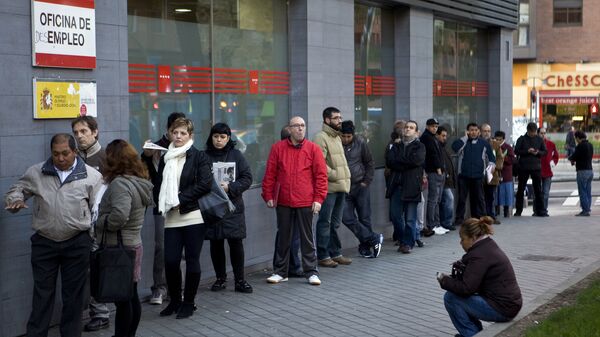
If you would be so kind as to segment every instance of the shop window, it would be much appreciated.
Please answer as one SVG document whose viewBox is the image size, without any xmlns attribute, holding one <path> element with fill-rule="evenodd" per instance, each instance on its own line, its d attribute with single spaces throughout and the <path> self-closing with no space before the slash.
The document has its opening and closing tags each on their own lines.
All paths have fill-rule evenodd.
<svg viewBox="0 0 600 337">
<path fill-rule="evenodd" d="M 583 0 L 553 0 L 553 21 L 555 26 L 582 26 L 582 12 Z"/>
<path fill-rule="evenodd" d="M 470 122 L 482 123 L 487 122 L 488 98 L 488 56 L 487 35 L 485 30 L 450 21 L 435 19 L 434 24 L 433 51 L 433 114 L 444 127 L 448 128 L 450 137 L 455 137 L 463 134 L 465 126 Z"/>
<path fill-rule="evenodd" d="M 394 61 L 394 35 L 393 12 L 387 9 L 360 4 L 355 4 L 355 15 L 354 20 L 355 34 L 355 103 L 354 120 L 357 134 L 364 137 L 367 141 L 377 166 L 384 166 L 384 149 L 389 139 L 395 119 L 395 84 Z"/>
<path fill-rule="evenodd" d="M 255 183 L 261 183 L 269 149 L 274 141 L 279 140 L 280 129 L 289 121 L 289 82 L 287 44 L 287 3 L 277 0 L 196 0 L 128 0 L 128 11 L 130 140 L 138 149 L 146 139 L 158 139 L 165 131 L 167 116 L 174 111 L 182 111 L 195 122 L 195 146 L 203 150 L 211 126 L 218 122 L 226 122 L 233 130 L 232 138 L 238 141 L 237 148 L 243 152 L 251 167 Z"/>
</svg>

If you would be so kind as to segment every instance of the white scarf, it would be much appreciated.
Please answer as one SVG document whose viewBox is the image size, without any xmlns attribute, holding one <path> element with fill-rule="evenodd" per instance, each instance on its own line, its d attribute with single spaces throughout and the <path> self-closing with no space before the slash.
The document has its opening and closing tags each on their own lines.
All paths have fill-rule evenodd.
<svg viewBox="0 0 600 337">
<path fill-rule="evenodd" d="M 167 212 L 180 204 L 178 196 L 179 188 L 179 176 L 182 170 L 178 169 L 178 165 L 181 159 L 185 159 L 186 153 L 193 145 L 193 139 L 190 139 L 186 144 L 180 147 L 175 147 L 173 142 L 170 144 L 168 150 L 164 156 L 165 165 L 162 176 L 163 180 L 160 189 L 158 204 L 159 211 L 165 218 Z"/>
</svg>

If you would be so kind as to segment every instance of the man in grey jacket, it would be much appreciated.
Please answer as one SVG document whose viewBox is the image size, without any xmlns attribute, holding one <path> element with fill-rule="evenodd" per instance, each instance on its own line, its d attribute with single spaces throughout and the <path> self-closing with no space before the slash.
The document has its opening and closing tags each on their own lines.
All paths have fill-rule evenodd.
<svg viewBox="0 0 600 337">
<path fill-rule="evenodd" d="M 346 195 L 342 221 L 354 234 L 359 241 L 359 254 L 364 257 L 371 258 L 375 258 L 379 256 L 383 241 L 383 234 L 377 234 L 373 232 L 371 221 L 370 192 L 369 187 L 372 181 L 374 172 L 374 161 L 371 153 L 365 141 L 355 135 L 355 128 L 352 120 L 342 122 L 341 127 L 341 140 L 344 147 L 344 151 L 351 175 L 351 183 L 350 192 Z"/>
<path fill-rule="evenodd" d="M 35 232 L 32 237 L 31 260 L 34 282 L 32 310 L 27 326 L 27 336 L 46 336 L 52 316 L 55 296 L 56 280 L 60 269 L 63 302 L 60 329 L 62 337 L 81 336 L 82 315 L 85 289 L 88 278 L 89 258 L 92 242 L 89 233 L 91 222 L 91 207 L 95 200 L 96 193 L 101 185 L 101 174 L 78 158 L 75 140 L 70 134 L 58 134 L 51 137 L 51 158 L 44 162 L 31 166 L 19 180 L 10 188 L 5 197 L 5 208 L 10 212 L 15 213 L 24 208 L 28 208 L 24 201 L 33 197 L 32 226 Z"/>
</svg>

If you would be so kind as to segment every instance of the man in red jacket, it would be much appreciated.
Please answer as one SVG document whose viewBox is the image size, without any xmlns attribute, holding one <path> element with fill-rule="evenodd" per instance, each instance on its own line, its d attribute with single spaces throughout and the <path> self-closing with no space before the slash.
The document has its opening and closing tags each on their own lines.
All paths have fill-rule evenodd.
<svg viewBox="0 0 600 337">
<path fill-rule="evenodd" d="M 326 164 L 319 146 L 305 138 L 306 127 L 305 122 L 302 118 L 296 116 L 291 119 L 289 125 L 290 137 L 275 143 L 272 147 L 268 158 L 265 175 L 262 184 L 262 196 L 269 208 L 276 208 L 279 243 L 276 248 L 273 266 L 274 272 L 267 280 L 268 283 L 278 283 L 287 281 L 292 235 L 294 228 L 299 228 L 303 270 L 310 285 L 320 285 L 321 281 L 318 276 L 316 252 L 312 227 L 312 217 L 320 211 L 323 202 L 327 195 L 327 183 L 328 179 Z"/>
<path fill-rule="evenodd" d="M 559 154 L 555 144 L 551 140 L 547 138 L 546 134 L 547 132 L 545 128 L 539 128 L 538 133 L 544 140 L 547 149 L 547 153 L 541 159 L 541 169 L 542 185 L 542 189 L 544 196 L 543 200 L 543 204 L 544 210 L 540 213 L 547 213 L 548 204 L 548 200 L 553 174 L 553 169 L 558 163 L 559 158 Z M 534 208 L 534 214 L 536 211 Z"/>
</svg>

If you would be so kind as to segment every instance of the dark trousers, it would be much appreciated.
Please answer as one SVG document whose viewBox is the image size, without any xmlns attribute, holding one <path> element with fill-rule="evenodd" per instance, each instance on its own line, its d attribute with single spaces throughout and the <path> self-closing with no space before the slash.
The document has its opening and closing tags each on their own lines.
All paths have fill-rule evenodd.
<svg viewBox="0 0 600 337">
<path fill-rule="evenodd" d="M 297 228 L 300 236 L 300 245 L 302 256 L 302 268 L 307 278 L 313 275 L 318 275 L 316 251 L 313 232 L 312 221 L 313 215 L 311 207 L 293 208 L 278 205 L 276 209 L 279 241 L 275 255 L 273 267 L 275 273 L 283 277 L 288 277 L 290 252 L 293 231 Z"/>
<path fill-rule="evenodd" d="M 115 320 L 115 333 L 114 337 L 135 337 L 141 316 L 141 305 L 139 299 L 137 288 L 137 282 L 135 282 L 133 288 L 133 296 L 129 301 L 115 302 L 116 309 Z"/>
<path fill-rule="evenodd" d="M 182 227 L 166 228 L 164 237 L 165 259 L 165 271 L 168 290 L 171 297 L 171 301 L 181 301 L 181 294 L 182 280 L 180 267 L 183 249 L 185 249 L 186 272 L 185 279 L 184 302 L 193 302 L 198 289 L 201 273 L 199 258 L 203 243 L 207 227 L 203 224 L 197 224 Z"/>
<path fill-rule="evenodd" d="M 495 205 L 496 195 L 498 187 L 497 185 L 489 185 L 485 184 L 483 188 L 484 188 L 485 200 L 485 205 L 486 215 L 490 216 L 495 219 L 496 217 L 495 209 Z"/>
<path fill-rule="evenodd" d="M 460 225 L 463 223 L 467 197 L 469 198 L 470 202 L 471 217 L 479 218 L 485 215 L 485 205 L 482 181 L 483 178 L 470 178 L 459 175 L 457 183 L 458 193 L 458 199 L 455 217 L 455 225 Z"/>
<path fill-rule="evenodd" d="M 59 270 L 61 274 L 62 311 L 60 323 L 60 332 L 62 337 L 81 336 L 82 326 L 82 314 L 88 277 L 89 259 L 91 248 L 91 238 L 87 232 L 82 232 L 71 239 L 61 242 L 56 242 L 35 233 L 31 238 L 31 262 L 33 273 L 34 285 L 31 315 L 27 324 L 27 337 L 47 337 L 48 330 L 54 307 L 56 283 Z"/>
<path fill-rule="evenodd" d="M 378 237 L 372 230 L 371 218 L 370 195 L 369 187 L 358 184 L 358 186 L 353 185 L 350 191 L 346 196 L 342 219 L 343 224 L 354 233 L 359 242 L 361 248 L 369 248 L 379 242 Z"/>
<path fill-rule="evenodd" d="M 298 228 L 294 228 L 293 231 L 292 240 L 290 248 L 289 269 L 288 268 L 289 273 L 294 273 L 299 275 L 303 273 L 302 271 L 302 267 L 300 259 L 298 253 L 300 250 L 300 241 L 299 232 Z M 276 256 L 277 254 L 277 250 L 279 246 L 279 232 L 277 232 L 275 240 L 275 248 L 273 256 L 273 266 L 275 263 Z"/>
<path fill-rule="evenodd" d="M 227 239 L 230 250 L 230 259 L 233 270 L 235 281 L 244 280 L 244 248 L 242 239 Z M 210 240 L 210 248 L 211 258 L 215 272 L 217 278 L 224 279 L 227 277 L 226 270 L 226 257 L 224 245 L 225 240 L 221 239 L 222 240 Z"/>
<path fill-rule="evenodd" d="M 152 291 L 159 291 L 166 295 L 166 284 L 164 268 L 165 265 L 164 260 L 164 223 L 165 219 L 161 214 L 155 215 L 153 213 L 154 225 L 154 249 L 153 272 L 153 280 Z"/>
<path fill-rule="evenodd" d="M 516 214 L 521 214 L 523 209 L 523 200 L 525 188 L 528 180 L 530 176 L 532 180 L 532 186 L 534 191 L 533 195 L 534 199 L 534 208 L 537 210 L 544 210 L 544 213 L 539 213 L 542 214 L 548 213 L 546 212 L 543 204 L 544 196 L 541 183 L 542 181 L 541 174 L 541 170 L 519 170 L 518 183 L 515 210 Z"/>
</svg>

